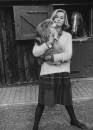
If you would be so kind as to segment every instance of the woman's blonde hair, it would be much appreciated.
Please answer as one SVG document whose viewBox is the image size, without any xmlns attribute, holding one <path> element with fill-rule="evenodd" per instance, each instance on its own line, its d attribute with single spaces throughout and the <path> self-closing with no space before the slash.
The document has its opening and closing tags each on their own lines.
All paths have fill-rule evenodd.
<svg viewBox="0 0 93 130">
<path fill-rule="evenodd" d="M 63 12 L 65 15 L 65 19 L 64 24 L 62 28 L 65 29 L 65 30 L 69 28 L 70 26 L 68 22 L 68 17 L 66 11 L 62 9 L 56 9 L 52 14 L 51 19 L 54 20 L 58 12 Z"/>
</svg>

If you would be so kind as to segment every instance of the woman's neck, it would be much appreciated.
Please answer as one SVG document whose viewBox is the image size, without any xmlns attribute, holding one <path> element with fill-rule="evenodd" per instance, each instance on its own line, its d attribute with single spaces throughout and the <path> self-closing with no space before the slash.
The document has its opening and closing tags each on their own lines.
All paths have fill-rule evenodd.
<svg viewBox="0 0 93 130">
<path fill-rule="evenodd" d="M 63 29 L 61 27 L 57 27 L 56 30 L 58 32 Z"/>
</svg>

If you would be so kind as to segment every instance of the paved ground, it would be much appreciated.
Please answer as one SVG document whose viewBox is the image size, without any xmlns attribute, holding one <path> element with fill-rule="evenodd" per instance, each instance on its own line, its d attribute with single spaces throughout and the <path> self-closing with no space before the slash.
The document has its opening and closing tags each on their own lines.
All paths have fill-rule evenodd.
<svg viewBox="0 0 93 130">
<path fill-rule="evenodd" d="M 1 89 L 0 87 L 0 105 L 4 105 L 19 104 L 33 103 L 37 103 L 38 93 L 39 86 L 35 84 L 16 84 L 12 85 L 6 85 L 4 86 L 0 85 Z M 73 79 L 71 80 L 72 86 L 72 88 L 73 100 L 76 101 L 86 100 L 93 99 L 93 78 L 79 79 L 79 78 L 77 79 Z"/>
<path fill-rule="evenodd" d="M 0 130 L 32 130 L 33 123 L 34 119 L 36 105 L 37 101 L 38 93 L 38 85 L 28 84 L 18 84 L 16 85 L 10 85 L 6 86 L 0 85 L 1 86 L 0 91 Z M 75 113 L 77 117 L 78 120 L 80 120 L 89 126 L 89 129 L 86 130 L 93 130 L 93 125 L 92 127 L 93 121 L 93 78 L 89 78 L 87 79 L 75 79 L 71 80 L 72 86 L 73 99 L 74 103 Z M 69 123 L 70 121 L 69 115 L 68 115 L 66 110 L 65 110 L 64 106 L 57 105 L 53 108 L 50 108 L 46 107 L 42 116 L 39 126 L 39 130 L 80 130 L 79 128 L 71 126 L 70 125 Z"/>
<path fill-rule="evenodd" d="M 36 105 L 34 104 L 19 104 L 15 105 L 11 104 L 12 105 L 0 106 L 0 130 L 32 130 L 34 119 Z M 70 119 L 68 114 L 64 106 L 58 105 L 54 106 L 56 107 L 51 108 L 45 107 L 44 112 L 41 118 L 39 126 L 39 130 L 82 130 L 78 128 L 70 125 Z M 74 102 L 74 108 L 75 114 L 77 118 L 77 119 L 86 124 L 89 128 L 84 130 L 93 130 L 93 99 L 85 101 L 79 102 Z"/>
</svg>

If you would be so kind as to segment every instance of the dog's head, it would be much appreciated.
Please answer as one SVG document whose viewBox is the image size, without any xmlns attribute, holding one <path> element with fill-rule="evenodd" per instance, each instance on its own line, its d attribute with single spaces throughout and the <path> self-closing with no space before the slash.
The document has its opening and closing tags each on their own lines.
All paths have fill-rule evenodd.
<svg viewBox="0 0 93 130">
<path fill-rule="evenodd" d="M 43 41 L 43 42 L 47 42 L 49 39 L 49 38 L 52 34 L 50 33 L 54 33 L 53 29 L 54 29 L 56 25 L 53 21 L 54 20 L 48 19 L 46 19 L 46 20 L 42 22 L 37 26 L 36 31 L 39 36 L 40 36 Z"/>
</svg>

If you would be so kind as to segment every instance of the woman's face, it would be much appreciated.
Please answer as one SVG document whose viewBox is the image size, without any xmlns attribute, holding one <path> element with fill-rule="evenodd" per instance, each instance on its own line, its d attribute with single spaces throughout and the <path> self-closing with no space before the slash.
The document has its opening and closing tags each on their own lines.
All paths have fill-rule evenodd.
<svg viewBox="0 0 93 130">
<path fill-rule="evenodd" d="M 54 21 L 58 27 L 62 27 L 62 25 L 63 25 L 65 20 L 65 16 L 64 12 L 58 12 L 55 17 L 54 20 Z"/>
</svg>

